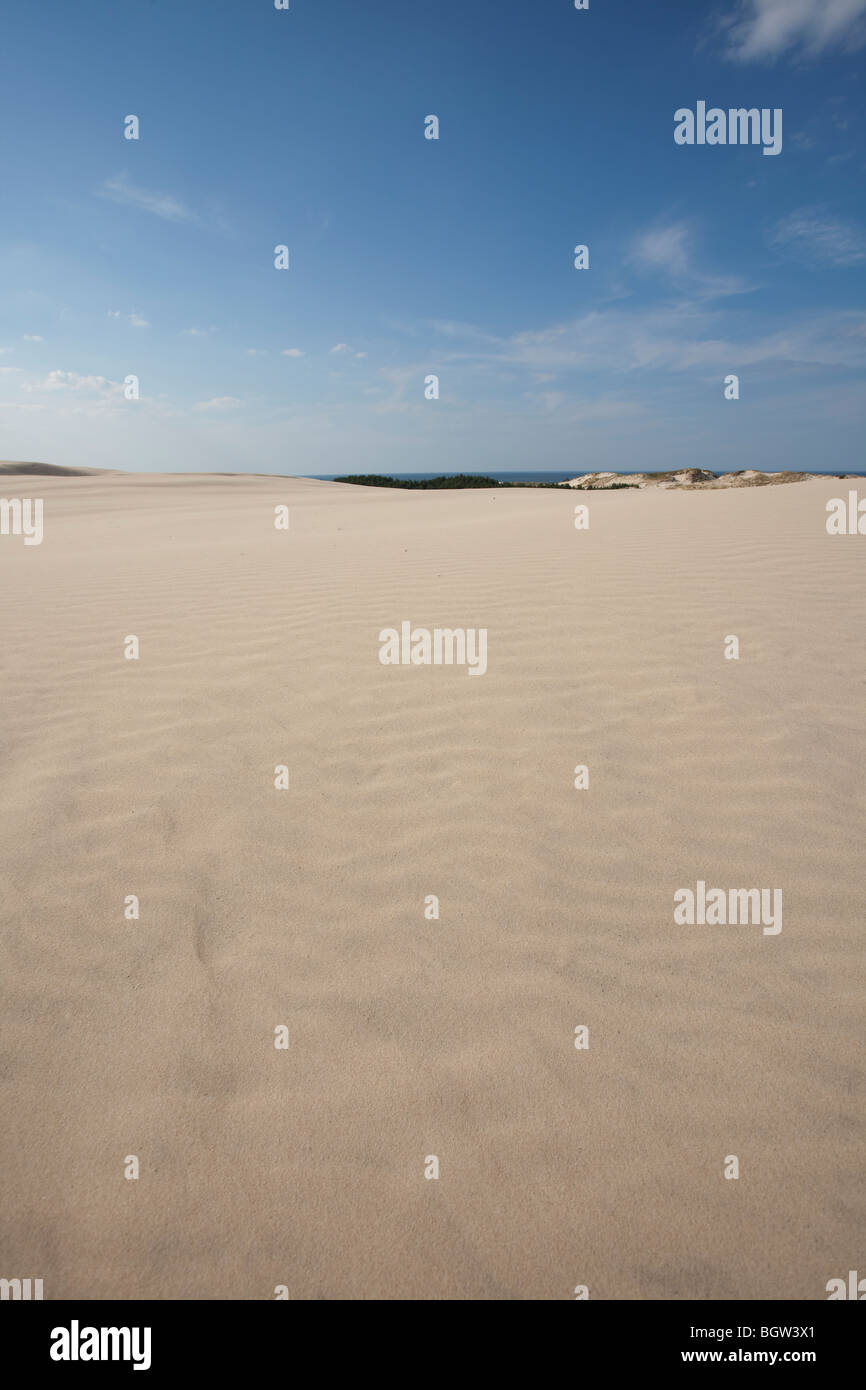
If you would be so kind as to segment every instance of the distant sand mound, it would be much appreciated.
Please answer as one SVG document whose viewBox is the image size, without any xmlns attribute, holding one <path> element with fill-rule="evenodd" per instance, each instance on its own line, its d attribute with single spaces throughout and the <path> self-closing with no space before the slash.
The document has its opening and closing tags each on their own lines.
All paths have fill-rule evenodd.
<svg viewBox="0 0 866 1390">
<path fill-rule="evenodd" d="M 562 486 L 589 490 L 621 487 L 671 489 L 702 489 L 762 486 L 804 481 L 817 476 L 827 476 L 794 471 L 766 472 L 750 469 L 718 474 L 706 469 L 691 468 L 678 470 L 629 474 L 618 474 L 605 471 L 581 475 L 565 482 Z"/>
<path fill-rule="evenodd" d="M 0 461 L 0 474 L 17 474 L 59 476 L 85 476 L 115 471 L 114 470 L 87 468 L 76 468 L 53 465 L 41 462 L 28 462 Z"/>
</svg>

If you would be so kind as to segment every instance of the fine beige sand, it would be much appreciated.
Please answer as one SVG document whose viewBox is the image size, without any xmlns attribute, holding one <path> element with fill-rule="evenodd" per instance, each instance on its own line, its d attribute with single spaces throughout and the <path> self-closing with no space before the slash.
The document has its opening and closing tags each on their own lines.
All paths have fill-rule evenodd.
<svg viewBox="0 0 866 1390">
<path fill-rule="evenodd" d="M 751 490 L 579 493 L 536 490 L 412 493 L 270 477 L 103 474 L 71 477 L 4 476 L 0 493 L 44 498 L 44 543 L 0 535 L 2 698 L 0 812 L 2 983 L 0 1276 L 43 1278 L 45 1298 L 269 1299 L 284 1284 L 293 1299 L 567 1299 L 583 1284 L 592 1299 L 826 1299 L 826 1281 L 864 1266 L 863 1106 L 864 538 L 827 535 L 824 502 L 857 485 L 832 479 Z M 415 625 L 488 629 L 488 671 L 380 665 L 378 632 L 408 619 Z M 784 927 L 674 925 L 673 893 L 695 883 L 784 890 Z M 290 531 L 274 529 L 273 508 L 290 505 Z M 590 529 L 574 530 L 575 504 L 589 505 Z M 575 765 L 589 765 L 590 789 L 574 789 Z M 728 634 L 740 637 L 740 660 L 723 658 Z M 424 919 L 427 894 L 439 896 L 440 920 Z M 124 919 L 128 894 L 140 897 L 140 920 Z M 276 765 L 289 767 L 289 791 L 274 789 Z M 122 656 L 129 634 L 140 639 L 139 661 Z M 575 1026 L 589 1027 L 589 1050 L 574 1048 Z M 726 1156 L 738 1156 L 740 1179 L 724 1179 Z M 128 1154 L 140 1161 L 138 1181 L 123 1177 Z M 427 1156 L 439 1157 L 439 1180 L 425 1179 Z M 289 1049 L 274 1048 L 277 1026 L 289 1027 Z"/>
</svg>

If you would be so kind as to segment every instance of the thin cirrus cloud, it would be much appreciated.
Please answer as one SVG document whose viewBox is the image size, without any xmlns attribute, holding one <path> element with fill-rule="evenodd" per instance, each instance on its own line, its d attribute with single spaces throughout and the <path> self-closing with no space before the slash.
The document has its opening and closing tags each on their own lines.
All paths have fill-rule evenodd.
<svg viewBox="0 0 866 1390">
<path fill-rule="evenodd" d="M 844 268 L 863 264 L 866 260 L 866 238 L 860 228 L 850 222 L 835 218 L 819 207 L 806 207 L 797 210 L 780 220 L 770 235 L 769 242 L 773 248 L 800 260 Z"/>
<path fill-rule="evenodd" d="M 295 348 L 290 348 L 282 350 L 282 355 L 292 358 L 299 358 L 305 356 L 302 350 Z"/>
<path fill-rule="evenodd" d="M 813 57 L 831 49 L 857 50 L 866 44 L 866 0 L 743 0 L 738 9 L 720 19 L 720 27 L 727 31 L 727 57 L 738 62 L 771 61 L 786 53 Z"/>
<path fill-rule="evenodd" d="M 590 311 L 577 319 L 538 330 L 519 332 L 481 346 L 470 336 L 461 351 L 446 354 L 445 361 L 487 371 L 517 368 L 542 373 L 607 371 L 631 373 L 637 371 L 683 372 L 699 368 L 721 368 L 730 364 L 775 366 L 783 363 L 813 366 L 843 366 L 862 371 L 866 368 L 866 313 L 855 311 L 828 314 L 793 322 L 775 331 L 749 334 L 725 332 L 721 315 L 698 302 L 645 310 Z"/>
<path fill-rule="evenodd" d="M 212 400 L 197 403 L 192 407 L 194 411 L 203 412 L 216 412 L 235 409 L 240 406 L 241 402 L 239 398 L 229 396 L 225 396 L 210 399 Z"/>
<path fill-rule="evenodd" d="M 689 234 L 685 223 L 676 223 L 642 232 L 633 242 L 630 257 L 631 262 L 651 270 L 662 270 L 671 275 L 683 277 L 690 273 L 691 265 L 688 247 Z"/>
<path fill-rule="evenodd" d="M 755 288 L 736 276 L 720 275 L 706 271 L 696 264 L 692 249 L 692 233 L 687 224 L 681 221 L 653 227 L 644 231 L 633 240 L 628 256 L 628 263 L 637 269 L 663 275 L 698 299 L 708 300 L 751 292 Z"/>
<path fill-rule="evenodd" d="M 164 220 L 175 222 L 190 222 L 195 220 L 194 215 L 178 200 L 168 194 L 141 188 L 131 184 L 125 174 L 105 180 L 98 192 L 98 196 L 128 207 L 147 212 Z"/>
<path fill-rule="evenodd" d="M 128 323 L 133 327 L 139 328 L 150 326 L 149 322 L 137 313 L 133 312 L 127 314 L 120 311 L 112 310 L 108 310 L 108 317 L 114 319 L 120 319 Z"/>
</svg>

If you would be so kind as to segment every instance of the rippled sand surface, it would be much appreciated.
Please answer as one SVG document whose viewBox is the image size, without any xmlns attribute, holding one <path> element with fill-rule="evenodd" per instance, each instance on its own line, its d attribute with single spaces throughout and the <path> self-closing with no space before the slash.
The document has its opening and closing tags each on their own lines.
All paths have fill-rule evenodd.
<svg viewBox="0 0 866 1390">
<path fill-rule="evenodd" d="M 825 500 L 857 484 L 826 480 L 744 491 L 572 493 L 538 490 L 409 493 L 263 476 L 99 475 L 2 479 L 3 496 L 44 497 L 43 545 L 0 536 L 2 723 L 0 727 L 0 972 L 2 976 L 0 1276 L 43 1278 L 46 1298 L 272 1298 L 279 1284 L 295 1299 L 570 1299 L 582 1284 L 593 1298 L 825 1299 L 826 1280 L 864 1266 L 863 1110 L 864 538 L 826 535 Z M 785 925 L 775 937 L 755 925 L 676 926 L 672 895 L 702 878 L 709 886 L 782 888 Z M 416 626 L 488 629 L 488 670 L 381 665 L 378 632 L 406 620 Z M 275 505 L 291 507 L 289 532 L 274 529 Z M 589 505 L 589 530 L 573 528 L 576 504 Z M 124 660 L 126 636 L 139 637 L 140 660 Z M 575 765 L 589 766 L 589 789 L 574 789 Z M 724 659 L 726 636 L 739 637 L 740 660 Z M 289 790 L 274 789 L 275 766 L 289 768 Z M 130 894 L 140 898 L 140 920 L 123 916 Z M 738 1156 L 740 1179 L 724 1179 L 727 1156 Z M 139 1180 L 124 1178 L 127 1155 L 139 1158 Z M 589 1049 L 574 1048 L 576 1026 L 589 1028 Z M 439 1180 L 424 1178 L 429 1155 L 439 1158 Z"/>
</svg>

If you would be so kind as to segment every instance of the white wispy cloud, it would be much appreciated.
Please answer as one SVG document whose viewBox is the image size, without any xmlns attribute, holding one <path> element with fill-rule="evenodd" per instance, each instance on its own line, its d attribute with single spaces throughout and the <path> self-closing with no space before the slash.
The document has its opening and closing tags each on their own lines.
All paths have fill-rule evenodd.
<svg viewBox="0 0 866 1390">
<path fill-rule="evenodd" d="M 545 392 L 523 392 L 523 398 L 529 402 L 534 404 L 547 413 L 553 412 L 569 399 L 568 393 L 561 391 L 549 391 Z"/>
<path fill-rule="evenodd" d="M 725 276 L 706 271 L 697 264 L 693 248 L 693 233 L 687 222 L 679 221 L 656 225 L 643 231 L 633 241 L 627 258 L 629 264 L 641 270 L 650 272 L 654 277 L 663 276 L 687 291 L 692 297 L 707 300 L 752 292 L 753 287 L 737 276 Z"/>
<path fill-rule="evenodd" d="M 137 328 L 150 326 L 149 322 L 141 316 L 135 312 L 125 313 L 115 310 L 108 310 L 108 317 L 115 319 L 120 319 Z"/>
<path fill-rule="evenodd" d="M 222 397 L 214 398 L 208 401 L 196 403 L 192 408 L 197 411 L 203 412 L 208 411 L 220 411 L 233 409 L 238 407 L 241 403 L 240 399 L 232 396 L 226 396 Z"/>
<path fill-rule="evenodd" d="M 83 375 L 73 371 L 53 370 L 42 380 L 23 384 L 21 389 L 28 392 L 71 392 L 104 396 L 113 396 L 123 392 L 123 383 L 113 381 L 101 375 Z"/>
<path fill-rule="evenodd" d="M 688 251 L 689 231 L 685 223 L 681 222 L 655 228 L 642 232 L 634 241 L 630 258 L 652 270 L 660 269 L 674 275 L 681 276 L 689 272 L 690 264 Z"/>
<path fill-rule="evenodd" d="M 23 341 L 40 343 L 44 342 L 44 338 L 40 335 L 36 334 L 23 334 Z"/>
<path fill-rule="evenodd" d="M 620 423 L 626 418 L 644 414 L 643 404 L 634 400 L 612 397 L 595 400 L 575 400 L 571 393 L 556 391 L 535 393 L 529 392 L 523 394 L 525 399 L 548 414 L 556 414 L 560 423 L 571 425 L 612 422 Z"/>
<path fill-rule="evenodd" d="M 329 351 L 332 354 L 339 354 L 337 355 L 349 354 L 358 359 L 364 359 L 368 355 L 366 351 L 356 351 L 347 343 L 342 342 L 333 346 Z"/>
<path fill-rule="evenodd" d="M 119 204 L 150 213 L 165 220 L 176 222 L 187 222 L 195 220 L 194 215 L 178 200 L 171 195 L 138 187 L 129 183 L 126 174 L 104 180 L 97 195 Z"/>
<path fill-rule="evenodd" d="M 853 310 L 793 322 L 773 332 L 746 336 L 723 333 L 723 316 L 699 301 L 651 309 L 615 309 L 591 311 L 574 320 L 538 330 L 515 333 L 483 347 L 470 340 L 442 360 L 490 369 L 514 368 L 545 373 L 609 371 L 632 372 L 643 370 L 679 372 L 701 367 L 734 370 L 736 366 L 781 363 L 866 368 L 866 312 Z M 391 383 L 405 391 L 407 369 L 389 369 Z M 408 380 L 420 369 L 408 368 Z"/>
<path fill-rule="evenodd" d="M 493 342 L 497 341 L 494 335 L 484 331 L 471 324 L 462 321 L 452 320 L 432 320 L 431 327 L 438 333 L 450 337 L 456 337 L 464 340 L 471 339 L 478 341 Z"/>
<path fill-rule="evenodd" d="M 821 207 L 804 207 L 781 219 L 770 235 L 770 244 L 775 248 L 790 253 L 799 259 L 842 267 L 858 265 L 866 261 L 866 237 L 861 229 L 854 224 L 834 217 Z"/>
<path fill-rule="evenodd" d="M 741 0 L 739 7 L 722 18 L 719 26 L 727 32 L 727 57 L 740 62 L 771 61 L 783 54 L 792 53 L 813 57 L 829 49 L 859 50 L 866 42 L 866 0 Z"/>
<path fill-rule="evenodd" d="M 424 378 L 427 373 L 427 365 L 422 363 L 399 366 L 380 367 L 379 372 L 380 376 L 391 386 L 390 404 L 404 401 L 410 388 L 422 389 Z"/>
<path fill-rule="evenodd" d="M 299 358 L 305 355 L 302 350 L 295 348 L 290 348 L 282 350 L 282 355 L 293 358 Z"/>
</svg>

